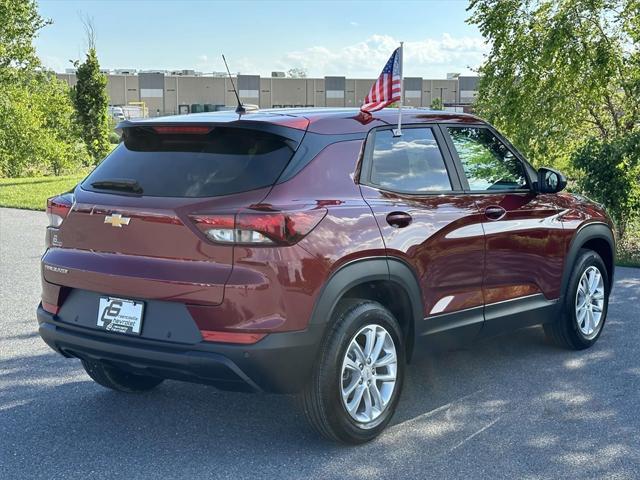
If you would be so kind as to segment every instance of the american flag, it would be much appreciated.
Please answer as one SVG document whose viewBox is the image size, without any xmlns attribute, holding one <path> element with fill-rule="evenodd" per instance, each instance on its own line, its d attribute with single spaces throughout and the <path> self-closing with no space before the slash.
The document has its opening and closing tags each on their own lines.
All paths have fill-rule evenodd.
<svg viewBox="0 0 640 480">
<path fill-rule="evenodd" d="M 400 47 L 393 52 L 378 78 L 365 98 L 360 110 L 367 113 L 379 110 L 401 99 L 401 76 Z"/>
</svg>

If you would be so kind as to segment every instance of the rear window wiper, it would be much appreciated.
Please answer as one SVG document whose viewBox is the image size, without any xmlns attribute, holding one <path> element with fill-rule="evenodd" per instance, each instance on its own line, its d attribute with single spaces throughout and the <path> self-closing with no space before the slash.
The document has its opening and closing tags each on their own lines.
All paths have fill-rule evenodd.
<svg viewBox="0 0 640 480">
<path fill-rule="evenodd" d="M 138 181 L 133 179 L 119 178 L 118 179 L 114 178 L 115 179 L 108 179 L 91 182 L 91 186 L 97 189 L 112 190 L 130 192 L 138 194 L 142 194 L 143 190 Z"/>
</svg>

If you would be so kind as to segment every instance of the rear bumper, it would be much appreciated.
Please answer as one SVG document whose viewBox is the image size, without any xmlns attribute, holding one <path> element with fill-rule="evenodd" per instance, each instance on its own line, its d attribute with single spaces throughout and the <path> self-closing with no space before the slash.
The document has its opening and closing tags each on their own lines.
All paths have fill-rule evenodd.
<svg viewBox="0 0 640 480">
<path fill-rule="evenodd" d="M 199 383 L 211 384 L 227 390 L 262 391 L 277 393 L 294 393 L 300 390 L 311 373 L 323 330 L 323 325 L 315 325 L 304 331 L 270 334 L 254 345 L 235 345 L 201 342 L 190 344 L 182 344 L 98 331 L 61 322 L 57 316 L 45 311 L 40 304 L 37 310 L 40 337 L 55 351 L 67 357 L 105 361 L 133 372 Z"/>
</svg>

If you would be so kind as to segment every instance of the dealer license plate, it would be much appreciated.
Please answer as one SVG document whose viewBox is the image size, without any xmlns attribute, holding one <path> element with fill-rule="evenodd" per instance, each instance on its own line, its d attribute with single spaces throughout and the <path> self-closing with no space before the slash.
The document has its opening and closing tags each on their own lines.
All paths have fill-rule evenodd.
<svg viewBox="0 0 640 480">
<path fill-rule="evenodd" d="M 99 308 L 97 322 L 97 327 L 109 331 L 127 334 L 140 335 L 143 317 L 144 303 L 139 301 L 112 297 L 101 297 L 99 303 Z"/>
</svg>

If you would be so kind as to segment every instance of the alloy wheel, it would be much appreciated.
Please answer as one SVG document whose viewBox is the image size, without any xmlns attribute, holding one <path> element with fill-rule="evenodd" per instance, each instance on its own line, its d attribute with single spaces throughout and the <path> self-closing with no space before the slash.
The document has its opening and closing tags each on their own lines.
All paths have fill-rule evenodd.
<svg viewBox="0 0 640 480">
<path fill-rule="evenodd" d="M 601 325 L 603 313 L 605 297 L 604 281 L 600 270 L 594 266 L 589 266 L 583 273 L 578 284 L 578 288 L 576 294 L 575 305 L 576 321 L 581 332 L 585 337 L 590 338 L 596 335 Z"/>
<path fill-rule="evenodd" d="M 380 417 L 390 403 L 396 386 L 398 361 L 394 341 L 388 331 L 382 326 L 375 324 L 370 324 L 359 330 L 352 339 L 346 351 L 342 364 L 340 385 L 343 405 L 350 416 L 365 428 Z"/>
</svg>

